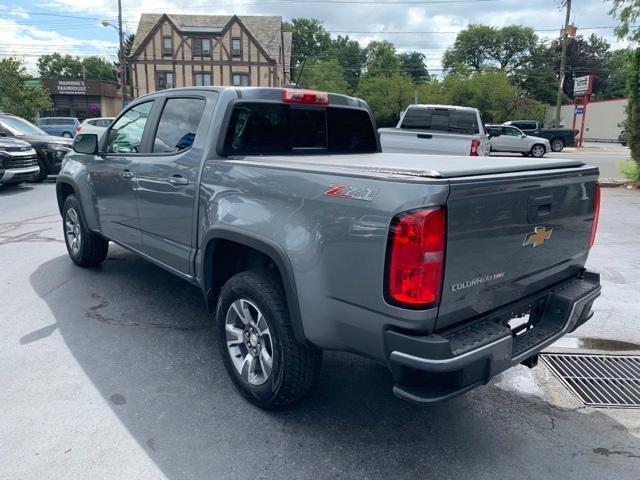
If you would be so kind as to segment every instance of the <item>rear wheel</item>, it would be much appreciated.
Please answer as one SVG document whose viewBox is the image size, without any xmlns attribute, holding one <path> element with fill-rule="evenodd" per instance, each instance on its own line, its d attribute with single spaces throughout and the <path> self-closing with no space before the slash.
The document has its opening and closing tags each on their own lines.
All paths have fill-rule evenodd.
<svg viewBox="0 0 640 480">
<path fill-rule="evenodd" d="M 63 229 L 67 251 L 73 262 L 82 267 L 95 267 L 102 263 L 106 258 L 108 251 L 108 241 L 96 233 L 89 230 L 86 226 L 78 200 L 74 195 L 69 195 L 66 199 L 63 208 Z"/>
<path fill-rule="evenodd" d="M 63 132 L 61 136 L 65 138 L 73 138 L 73 135 L 69 132 Z"/>
<path fill-rule="evenodd" d="M 565 145 L 564 146 L 564 141 L 560 138 L 555 138 L 550 141 L 551 146 L 551 150 L 554 152 L 558 152 L 562 151 Z"/>
<path fill-rule="evenodd" d="M 544 156 L 546 152 L 546 149 L 544 145 L 538 144 L 534 144 L 536 145 L 533 145 L 530 151 L 531 156 L 535 157 L 536 158 L 540 158 Z"/>
<path fill-rule="evenodd" d="M 302 398 L 314 385 L 319 375 L 322 356 L 321 350 L 312 345 L 299 342 L 295 337 L 280 278 L 275 272 L 268 270 L 242 272 L 229 279 L 222 289 L 216 311 L 216 320 L 219 348 L 226 369 L 240 393 L 251 402 L 262 408 L 271 409 L 286 406 Z"/>
</svg>

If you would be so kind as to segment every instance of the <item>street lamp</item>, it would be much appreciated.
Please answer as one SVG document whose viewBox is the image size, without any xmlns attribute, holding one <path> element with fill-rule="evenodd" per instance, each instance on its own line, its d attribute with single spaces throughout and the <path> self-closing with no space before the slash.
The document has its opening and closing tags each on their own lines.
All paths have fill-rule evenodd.
<svg viewBox="0 0 640 480">
<path fill-rule="evenodd" d="M 122 27 L 122 7 L 121 0 L 118 0 L 118 26 L 115 25 L 106 20 L 102 20 L 101 23 L 103 27 L 111 26 L 118 32 L 119 40 L 119 53 L 120 67 L 122 70 L 122 107 L 124 108 L 126 104 L 126 93 L 127 77 L 126 58 L 124 50 L 124 35 Z"/>
</svg>

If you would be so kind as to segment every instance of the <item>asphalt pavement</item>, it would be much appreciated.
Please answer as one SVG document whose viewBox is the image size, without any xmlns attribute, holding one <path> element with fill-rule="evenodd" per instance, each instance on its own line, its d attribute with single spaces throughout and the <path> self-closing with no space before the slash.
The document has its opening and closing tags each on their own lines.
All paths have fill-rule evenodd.
<svg viewBox="0 0 640 480">
<path fill-rule="evenodd" d="M 628 147 L 623 147 L 621 144 L 588 142 L 584 144 L 583 148 L 567 147 L 561 152 L 555 153 L 551 152 L 546 155 L 546 158 L 572 158 L 580 160 L 588 164 L 598 166 L 602 178 L 618 180 L 624 180 L 619 168 L 619 163 L 630 160 L 630 152 Z M 514 154 L 492 153 L 492 156 L 510 156 Z"/>
<path fill-rule="evenodd" d="M 100 269 L 76 268 L 67 257 L 52 183 L 0 189 L 0 479 L 130 479 L 369 479 L 634 479 L 640 478 L 640 411 L 585 408 L 541 365 L 532 370 L 520 366 L 468 394 L 427 409 L 400 401 L 391 394 L 392 379 L 383 366 L 348 354 L 326 352 L 319 384 L 308 398 L 286 411 L 264 412 L 247 403 L 235 391 L 222 366 L 199 289 L 117 247 L 111 247 L 109 258 Z M 572 336 L 640 344 L 638 291 L 640 287 L 640 192 L 621 189 L 604 189 L 600 231 L 588 265 L 603 274 L 604 296 L 597 301 L 595 317 Z M 570 342 L 553 348 L 572 348 Z"/>
</svg>

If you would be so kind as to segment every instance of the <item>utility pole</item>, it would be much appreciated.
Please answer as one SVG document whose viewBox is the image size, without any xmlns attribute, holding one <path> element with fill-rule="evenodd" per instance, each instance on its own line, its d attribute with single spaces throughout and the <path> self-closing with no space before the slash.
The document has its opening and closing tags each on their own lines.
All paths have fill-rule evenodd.
<svg viewBox="0 0 640 480">
<path fill-rule="evenodd" d="M 564 27 L 562 31 L 562 39 L 561 58 L 557 96 L 555 122 L 555 127 L 559 127 L 560 123 L 562 102 L 563 88 L 565 77 L 566 57 L 568 42 L 568 29 L 570 20 L 571 0 L 566 0 L 566 15 Z"/>
<path fill-rule="evenodd" d="M 122 104 L 123 110 L 126 105 L 127 79 L 127 71 L 125 50 L 124 41 L 124 36 L 122 20 L 122 0 L 118 0 L 118 29 L 120 52 L 120 67 L 122 70 Z"/>
</svg>

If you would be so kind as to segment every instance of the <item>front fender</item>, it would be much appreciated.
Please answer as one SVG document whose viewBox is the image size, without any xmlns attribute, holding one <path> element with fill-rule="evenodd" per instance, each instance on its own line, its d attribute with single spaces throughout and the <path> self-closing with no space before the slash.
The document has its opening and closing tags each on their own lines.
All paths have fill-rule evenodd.
<svg viewBox="0 0 640 480">
<path fill-rule="evenodd" d="M 70 152 L 64 159 L 60 172 L 57 177 L 56 184 L 56 190 L 58 198 L 58 204 L 61 212 L 63 200 L 60 192 L 64 189 L 63 184 L 71 187 L 81 206 L 83 216 L 89 229 L 96 231 L 100 230 L 99 218 L 98 218 L 94 191 L 91 184 L 85 159 L 77 159 L 81 154 Z"/>
</svg>

